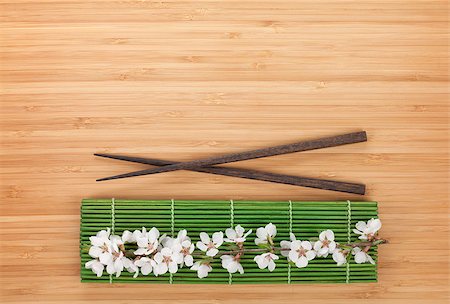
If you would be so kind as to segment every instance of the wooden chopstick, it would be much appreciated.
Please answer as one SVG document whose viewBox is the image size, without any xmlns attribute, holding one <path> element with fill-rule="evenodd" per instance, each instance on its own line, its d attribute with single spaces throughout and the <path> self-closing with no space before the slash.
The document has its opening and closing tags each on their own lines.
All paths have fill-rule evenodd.
<svg viewBox="0 0 450 304">
<path fill-rule="evenodd" d="M 365 192 L 365 185 L 361 184 L 335 181 L 329 180 L 310 178 L 279 174 L 269 173 L 260 171 L 227 167 L 211 167 L 194 168 L 188 170 L 200 172 L 243 178 L 285 184 L 307 187 L 334 191 L 350 193 L 363 195 Z M 97 153 L 93 155 L 102 157 L 150 165 L 159 166 L 164 166 L 177 164 L 180 162 L 173 162 L 165 160 L 146 158 L 117 155 Z"/>
<path fill-rule="evenodd" d="M 137 171 L 118 175 L 99 179 L 96 181 L 101 181 L 145 175 L 160 173 L 178 170 L 190 170 L 196 168 L 220 164 L 246 160 L 277 155 L 298 152 L 330 147 L 367 141 L 367 136 L 365 131 L 351 133 L 313 140 L 309 140 L 295 143 L 260 149 L 244 152 L 230 154 L 218 157 L 207 158 L 203 159 L 186 162 L 181 162 L 156 168 Z"/>
</svg>

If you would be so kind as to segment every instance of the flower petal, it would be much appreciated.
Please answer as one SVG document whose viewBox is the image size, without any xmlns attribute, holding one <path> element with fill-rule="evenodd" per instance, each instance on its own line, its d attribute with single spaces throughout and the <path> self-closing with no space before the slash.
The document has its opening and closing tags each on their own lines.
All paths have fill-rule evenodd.
<svg viewBox="0 0 450 304">
<path fill-rule="evenodd" d="M 362 248 L 356 247 L 355 246 L 352 250 L 352 254 L 354 254 L 354 255 L 362 250 L 360 249 Z"/>
<path fill-rule="evenodd" d="M 196 245 L 197 245 L 197 249 L 198 248 L 202 251 L 204 252 L 208 250 L 208 248 L 203 242 L 199 241 L 198 241 Z"/>
<path fill-rule="evenodd" d="M 380 228 L 381 230 L 381 227 L 382 225 L 380 220 L 378 219 L 374 219 L 371 224 L 370 229 L 372 233 L 376 233 Z"/>
<path fill-rule="evenodd" d="M 116 259 L 116 261 L 114 263 L 114 267 L 116 271 L 116 275 L 119 276 L 121 272 L 122 272 L 124 268 L 123 263 L 121 259 Z"/>
<path fill-rule="evenodd" d="M 355 226 L 356 228 L 357 229 L 361 231 L 361 232 L 365 230 L 367 227 L 366 223 L 364 221 L 360 221 L 358 222 L 357 222 Z"/>
<path fill-rule="evenodd" d="M 104 265 L 99 262 L 98 263 L 94 263 L 92 266 L 92 269 L 95 274 L 96 272 L 97 277 L 101 277 L 103 273 L 104 267 Z"/>
<path fill-rule="evenodd" d="M 203 278 L 208 276 L 208 267 L 205 265 L 201 265 L 198 270 L 198 273 L 197 274 L 199 278 Z"/>
<path fill-rule="evenodd" d="M 301 243 L 301 247 L 305 249 L 306 250 L 312 250 L 312 246 L 310 242 L 308 241 L 302 241 Z"/>
<path fill-rule="evenodd" d="M 237 225 L 235 228 L 235 229 L 237 236 L 241 236 L 240 237 L 244 235 L 244 233 L 245 229 L 240 225 Z"/>
<path fill-rule="evenodd" d="M 259 261 L 263 258 L 262 255 L 256 255 L 253 260 L 257 263 L 259 263 Z"/>
<path fill-rule="evenodd" d="M 247 231 L 243 236 L 244 239 L 250 234 L 252 233 L 252 229 L 251 229 Z"/>
<path fill-rule="evenodd" d="M 95 246 L 99 246 L 97 247 L 103 246 L 104 242 L 102 239 L 96 236 L 92 236 L 90 237 L 89 238 L 89 239 L 92 245 Z"/>
<path fill-rule="evenodd" d="M 115 272 L 114 264 L 113 264 L 111 260 L 111 263 L 107 264 L 106 270 L 108 274 L 114 274 Z"/>
<path fill-rule="evenodd" d="M 193 265 L 193 259 L 192 255 L 188 255 L 184 257 L 184 263 L 187 264 L 185 265 L 189 267 Z"/>
<path fill-rule="evenodd" d="M 271 223 L 270 223 L 265 227 L 268 234 L 272 237 L 276 236 L 277 230 L 276 231 L 276 226 Z"/>
<path fill-rule="evenodd" d="M 219 232 L 212 233 L 214 234 L 212 236 L 213 242 L 217 248 L 223 244 L 223 232 L 221 231 Z"/>
<path fill-rule="evenodd" d="M 152 227 L 150 231 L 148 233 L 148 239 L 150 243 L 154 243 L 159 237 L 159 232 L 157 228 L 153 227 Z"/>
<path fill-rule="evenodd" d="M 305 256 L 301 256 L 296 262 L 297 263 L 295 263 L 298 268 L 302 268 L 307 266 L 308 264 L 308 260 Z"/>
<path fill-rule="evenodd" d="M 293 250 L 299 250 L 301 246 L 301 241 L 299 240 L 294 240 L 296 241 L 292 241 L 290 247 Z"/>
<path fill-rule="evenodd" d="M 293 235 L 292 231 L 290 234 L 289 232 L 289 238 L 291 241 L 292 242 L 296 240 L 295 235 L 294 233 Z"/>
<path fill-rule="evenodd" d="M 239 263 L 237 263 L 237 268 L 240 274 L 244 274 L 244 270 L 242 265 Z"/>
<path fill-rule="evenodd" d="M 359 264 L 364 263 L 367 261 L 366 257 L 366 253 L 362 251 L 361 251 L 357 253 L 356 252 L 355 258 L 355 262 Z"/>
<path fill-rule="evenodd" d="M 280 242 L 281 249 L 282 248 L 290 248 L 291 246 L 291 241 L 286 241 L 284 240 Z"/>
<path fill-rule="evenodd" d="M 129 243 L 134 242 L 133 233 L 129 232 L 131 231 L 125 230 L 122 234 L 122 242 L 127 243 Z"/>
<path fill-rule="evenodd" d="M 255 238 L 254 242 L 255 242 L 256 245 L 263 244 L 267 244 L 268 241 L 265 239 Z"/>
<path fill-rule="evenodd" d="M 216 248 L 212 248 L 210 249 L 206 252 L 207 257 L 208 256 L 213 257 L 220 251 Z"/>
<path fill-rule="evenodd" d="M 178 240 L 180 240 L 182 242 L 186 240 L 187 234 L 187 230 L 185 229 L 181 230 L 180 230 L 177 235 Z"/>
<path fill-rule="evenodd" d="M 262 267 L 263 268 L 264 268 L 268 267 L 269 263 L 271 260 L 267 258 L 267 254 L 263 254 L 263 258 L 261 259 L 260 263 Z"/>
<path fill-rule="evenodd" d="M 334 241 L 335 235 L 334 237 L 334 232 L 331 230 L 326 230 L 325 232 L 326 238 L 330 241 Z"/>
<path fill-rule="evenodd" d="M 323 256 L 329 252 L 329 251 L 328 247 L 325 247 L 321 248 L 318 252 L 318 254 Z"/>
<path fill-rule="evenodd" d="M 153 258 L 155 262 L 159 264 L 162 263 L 162 262 L 164 258 L 161 252 L 157 252 L 154 257 L 155 258 Z"/>
<path fill-rule="evenodd" d="M 195 262 L 191 268 L 189 269 L 191 270 L 195 270 L 196 272 L 199 268 L 201 264 L 200 262 Z"/>
<path fill-rule="evenodd" d="M 168 269 L 168 267 L 166 263 L 161 263 L 156 265 L 154 273 L 160 275 L 167 273 Z"/>
<path fill-rule="evenodd" d="M 272 260 L 270 260 L 268 266 L 268 270 L 271 272 L 274 270 L 276 265 L 274 261 Z"/>
<path fill-rule="evenodd" d="M 308 251 L 306 253 L 306 258 L 309 260 L 311 260 L 315 258 L 316 257 L 316 253 L 312 250 Z"/>
<path fill-rule="evenodd" d="M 324 244 L 320 241 L 316 241 L 314 244 L 313 249 L 314 247 L 314 250 L 318 251 L 322 248 L 322 244 Z"/>
<path fill-rule="evenodd" d="M 100 254 L 99 259 L 102 264 L 106 265 L 110 263 L 111 261 L 112 263 L 112 257 L 111 253 L 107 252 L 103 252 L 105 253 Z"/>
<path fill-rule="evenodd" d="M 98 262 L 98 261 L 94 259 L 95 260 L 91 260 L 85 263 L 85 268 L 88 269 L 92 269 L 92 268 L 94 264 L 94 263 Z"/>
<path fill-rule="evenodd" d="M 134 250 L 134 254 L 137 255 L 145 255 L 147 253 L 147 249 L 145 248 L 138 248 L 135 252 Z"/>
<path fill-rule="evenodd" d="M 297 251 L 293 250 L 289 251 L 289 252 L 288 256 L 291 261 L 295 262 L 299 259 L 299 255 Z"/>
<path fill-rule="evenodd" d="M 200 233 L 200 238 L 203 243 L 208 244 L 210 241 L 210 239 L 207 233 L 203 232 Z"/>
<path fill-rule="evenodd" d="M 182 247 L 185 248 L 189 248 L 191 246 L 191 242 L 188 240 L 184 240 L 181 244 Z"/>
<path fill-rule="evenodd" d="M 226 267 L 229 273 L 235 273 L 238 269 L 238 263 L 234 261 L 233 261 L 229 263 L 227 267 Z"/>
<path fill-rule="evenodd" d="M 356 229 L 353 229 L 353 231 L 354 233 L 359 235 L 363 234 L 363 232 Z"/>
<path fill-rule="evenodd" d="M 161 254 L 164 256 L 168 257 L 172 255 L 173 253 L 172 249 L 167 247 L 165 247 L 161 249 Z"/>
<path fill-rule="evenodd" d="M 331 241 L 328 245 L 329 251 L 330 253 L 334 251 L 336 248 L 336 243 L 333 241 Z"/>
<path fill-rule="evenodd" d="M 89 255 L 94 258 L 98 258 L 102 252 L 103 252 L 101 248 L 96 246 L 91 246 L 89 250 Z"/>
<path fill-rule="evenodd" d="M 147 247 L 149 243 L 147 237 L 138 237 L 136 240 L 138 247 Z"/>
<path fill-rule="evenodd" d="M 176 262 L 170 262 L 168 266 L 170 274 L 171 273 L 176 273 L 178 270 L 178 266 Z"/>
<path fill-rule="evenodd" d="M 319 239 L 320 241 L 324 241 L 326 238 L 326 231 L 322 231 L 319 235 Z"/>
<path fill-rule="evenodd" d="M 177 252 L 172 255 L 172 259 L 175 263 L 179 264 L 183 263 L 183 254 L 181 252 Z"/>
<path fill-rule="evenodd" d="M 229 255 L 223 255 L 220 257 L 222 261 L 222 266 L 223 268 L 227 268 L 227 267 L 232 261 L 232 257 Z"/>
<path fill-rule="evenodd" d="M 237 235 L 235 230 L 231 228 L 227 228 L 225 231 L 225 236 L 226 234 L 227 238 L 232 240 L 238 237 L 237 236 Z"/>
<path fill-rule="evenodd" d="M 263 239 L 263 240 L 267 238 L 267 234 L 268 234 L 265 228 L 261 227 L 259 227 L 258 229 L 257 227 L 256 234 L 257 238 L 262 239 Z"/>
</svg>

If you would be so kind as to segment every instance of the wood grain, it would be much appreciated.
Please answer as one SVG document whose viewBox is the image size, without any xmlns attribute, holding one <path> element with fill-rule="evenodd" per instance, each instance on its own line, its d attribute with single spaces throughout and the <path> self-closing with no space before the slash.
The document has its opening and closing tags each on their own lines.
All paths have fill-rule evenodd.
<svg viewBox="0 0 450 304">
<path fill-rule="evenodd" d="M 311 303 L 447 303 L 449 271 L 448 112 L 448 1 L 395 0 L 389 1 L 362 0 L 250 1 L 237 0 L 163 1 L 1 0 L 0 5 L 1 17 L 1 121 L 1 223 L 1 297 L 1 303 L 89 303 L 131 302 L 176 303 L 289 303 L 306 299 Z M 353 199 L 358 196 L 182 171 L 95 184 L 95 178 L 142 169 L 140 164 L 117 163 L 92 157 L 93 152 L 122 154 L 184 161 L 365 129 L 370 139 L 367 143 L 292 154 L 239 163 L 240 167 L 279 173 L 367 183 L 367 200 L 378 200 L 383 224 L 382 235 L 391 241 L 380 249 L 380 275 L 378 284 L 283 286 L 111 286 L 80 283 L 78 249 L 80 200 L 85 197 L 208 199 L 302 200 Z"/>
</svg>

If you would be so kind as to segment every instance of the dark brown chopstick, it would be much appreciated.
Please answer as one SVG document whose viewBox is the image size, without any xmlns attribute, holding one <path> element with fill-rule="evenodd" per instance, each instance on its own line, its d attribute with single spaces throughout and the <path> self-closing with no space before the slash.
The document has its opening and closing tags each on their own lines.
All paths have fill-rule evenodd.
<svg viewBox="0 0 450 304">
<path fill-rule="evenodd" d="M 351 193 L 363 195 L 365 192 L 365 185 L 361 184 L 343 182 L 319 179 L 310 178 L 287 175 L 270 173 L 260 171 L 234 168 L 228 167 L 202 167 L 200 168 L 188 169 L 192 171 L 208 173 L 257 180 L 307 187 L 342 192 Z M 165 166 L 179 163 L 165 160 L 127 156 L 97 153 L 96 156 L 144 164 L 159 166 Z"/>
<path fill-rule="evenodd" d="M 260 149 L 244 152 L 230 154 L 222 156 L 203 159 L 186 162 L 181 162 L 156 168 L 137 171 L 99 179 L 96 181 L 102 181 L 137 176 L 153 174 L 178 170 L 191 170 L 196 168 L 221 164 L 252 159 L 290 153 L 312 150 L 349 144 L 367 141 L 367 136 L 365 131 L 351 133 L 313 140 L 309 140 L 295 143 Z"/>
</svg>

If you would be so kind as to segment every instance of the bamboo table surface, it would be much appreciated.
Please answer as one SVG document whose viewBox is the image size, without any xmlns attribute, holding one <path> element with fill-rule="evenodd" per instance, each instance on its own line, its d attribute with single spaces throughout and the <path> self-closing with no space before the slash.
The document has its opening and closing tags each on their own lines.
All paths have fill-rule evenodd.
<svg viewBox="0 0 450 304">
<path fill-rule="evenodd" d="M 289 303 L 303 301 L 310 303 L 446 303 L 449 295 L 448 156 L 448 62 L 447 1 L 365 1 L 311 0 L 303 1 L 245 1 L 241 0 L 159 1 L 1 0 L 1 13 L 1 131 L 0 302 L 5 303 L 109 303 L 115 300 L 124 303 L 148 302 L 159 303 Z M 141 285 L 109 285 L 81 284 L 79 273 L 79 210 L 82 197 L 108 197 L 142 199 L 361 200 L 360 196 L 183 171 L 98 183 L 94 179 L 140 169 L 145 166 L 92 157 L 93 152 L 116 153 L 183 161 L 360 130 L 368 130 L 369 142 L 237 163 L 233 166 L 297 175 L 366 183 L 368 191 L 364 199 L 378 201 L 383 227 L 381 233 L 391 243 L 380 248 L 379 282 L 374 284 L 277 286 Z"/>
</svg>

